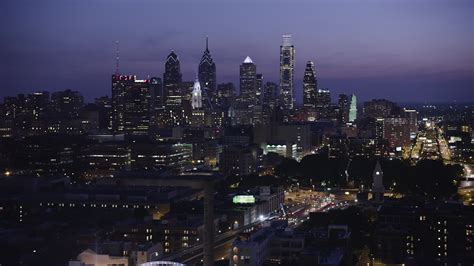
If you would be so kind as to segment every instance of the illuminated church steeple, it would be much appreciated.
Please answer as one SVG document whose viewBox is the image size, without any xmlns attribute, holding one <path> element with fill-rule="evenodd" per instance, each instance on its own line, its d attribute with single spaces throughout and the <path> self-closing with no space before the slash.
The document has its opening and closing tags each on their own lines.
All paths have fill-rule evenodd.
<svg viewBox="0 0 474 266">
<path fill-rule="evenodd" d="M 373 180 L 372 195 L 373 200 L 377 203 L 382 203 L 384 200 L 384 193 L 385 189 L 383 183 L 383 174 L 380 163 L 381 162 L 377 161 L 373 174 Z"/>
</svg>

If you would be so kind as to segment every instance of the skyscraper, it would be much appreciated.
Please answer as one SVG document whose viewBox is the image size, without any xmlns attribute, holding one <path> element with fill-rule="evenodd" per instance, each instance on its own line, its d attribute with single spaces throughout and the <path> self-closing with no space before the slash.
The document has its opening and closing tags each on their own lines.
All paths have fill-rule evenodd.
<svg viewBox="0 0 474 266">
<path fill-rule="evenodd" d="M 383 138 L 387 140 L 389 144 L 392 148 L 410 148 L 410 122 L 409 118 L 403 117 L 389 117 L 387 118 L 383 118 Z"/>
<path fill-rule="evenodd" d="M 345 124 L 349 122 L 349 99 L 348 95 L 344 94 L 340 94 L 339 97 L 338 103 L 339 107 L 339 120 L 341 124 Z"/>
<path fill-rule="evenodd" d="M 282 104 L 285 109 L 293 109 L 295 103 L 294 92 L 294 68 L 295 50 L 292 44 L 292 40 L 291 35 L 283 35 L 282 37 L 283 39 L 282 44 L 280 47 L 280 95 L 282 100 Z"/>
<path fill-rule="evenodd" d="M 273 109 L 276 107 L 277 103 L 277 94 L 278 86 L 276 83 L 272 82 L 267 82 L 264 87 L 264 89 L 262 101 L 264 107 L 267 107 Z"/>
<path fill-rule="evenodd" d="M 163 75 L 163 90 L 164 102 L 168 105 L 175 105 L 175 103 L 180 102 L 181 95 L 180 84 L 182 81 L 182 75 L 180 69 L 180 62 L 178 56 L 172 51 L 167 57 L 165 64 L 165 72 Z"/>
<path fill-rule="evenodd" d="M 352 94 L 350 103 L 349 116 L 349 122 L 354 122 L 357 118 L 357 100 L 355 95 L 353 94 Z"/>
<path fill-rule="evenodd" d="M 318 118 L 327 118 L 328 115 L 330 111 L 331 101 L 330 90 L 326 89 L 317 89 L 315 97 L 315 102 L 316 112 L 318 116 Z"/>
<path fill-rule="evenodd" d="M 210 98 L 213 104 L 217 100 L 215 99 L 216 93 L 216 66 L 213 60 L 210 52 L 208 48 L 208 39 L 206 36 L 206 48 L 200 62 L 198 69 L 198 77 L 201 84 L 201 88 L 203 89 L 207 88 L 207 93 L 209 98 Z"/>
<path fill-rule="evenodd" d="M 153 104 L 156 107 L 161 107 L 164 103 L 163 89 L 162 82 L 161 78 L 153 77 L 151 78 L 150 79 L 150 85 L 151 93 L 154 95 Z"/>
<path fill-rule="evenodd" d="M 152 100 L 152 96 L 149 80 L 139 80 L 133 75 L 126 76 L 124 75 L 112 75 L 112 105 L 113 111 L 112 128 L 114 133 L 124 133 L 128 135 L 147 135 L 150 123 L 150 111 Z"/>
<path fill-rule="evenodd" d="M 163 82 L 165 87 L 171 85 L 176 85 L 182 82 L 182 75 L 180 71 L 180 64 L 179 57 L 175 54 L 173 50 L 172 50 L 170 54 L 167 57 L 165 64 L 165 72 L 163 75 Z"/>
<path fill-rule="evenodd" d="M 312 61 L 308 61 L 305 69 L 303 81 L 303 105 L 307 107 L 315 107 L 315 106 L 317 83 L 315 71 L 314 64 Z"/>
<path fill-rule="evenodd" d="M 256 99 L 256 103 L 257 105 L 261 105 L 262 96 L 263 90 L 263 75 L 261 74 L 257 74 L 256 77 L 256 96 L 255 94 Z"/>
<path fill-rule="evenodd" d="M 249 56 L 247 56 L 240 67 L 240 96 L 242 107 L 246 108 L 254 106 L 256 103 L 257 77 L 256 70 L 256 66 L 253 62 Z"/>
</svg>

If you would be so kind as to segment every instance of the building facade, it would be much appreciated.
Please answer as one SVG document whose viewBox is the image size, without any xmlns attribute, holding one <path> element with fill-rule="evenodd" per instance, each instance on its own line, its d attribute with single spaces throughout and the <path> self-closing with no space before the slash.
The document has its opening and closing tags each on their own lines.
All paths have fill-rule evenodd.
<svg viewBox="0 0 474 266">
<path fill-rule="evenodd" d="M 213 104 L 215 103 L 216 99 L 215 100 L 216 94 L 216 66 L 214 61 L 208 48 L 208 39 L 206 36 L 206 48 L 199 64 L 198 71 L 198 78 L 201 83 L 201 87 L 206 91 L 208 97 Z"/>
<path fill-rule="evenodd" d="M 344 94 L 340 94 L 339 97 L 338 101 L 339 109 L 339 121 L 341 124 L 345 124 L 349 122 L 349 99 L 348 95 Z"/>
<path fill-rule="evenodd" d="M 282 102 L 281 103 L 284 108 L 288 110 L 293 109 L 295 104 L 294 81 L 294 75 L 295 53 L 295 49 L 292 43 L 292 39 L 291 35 L 283 35 L 282 37 L 283 39 L 282 44 L 280 47 L 280 94 Z"/>
<path fill-rule="evenodd" d="M 317 82 L 314 64 L 312 61 L 308 61 L 305 69 L 303 81 L 303 105 L 306 107 L 315 107 L 316 94 L 317 86 Z"/>
<path fill-rule="evenodd" d="M 240 93 L 241 107 L 246 108 L 253 107 L 257 103 L 256 99 L 257 83 L 257 79 L 256 66 L 253 62 L 251 58 L 247 56 L 240 67 Z"/>
<path fill-rule="evenodd" d="M 124 133 L 128 135 L 147 135 L 150 123 L 150 116 L 153 100 L 152 102 L 153 95 L 150 89 L 149 82 L 150 81 L 137 79 L 137 77 L 133 75 L 112 75 L 112 95 L 113 117 L 113 124 L 112 122 L 113 133 L 118 134 Z"/>
<path fill-rule="evenodd" d="M 353 93 L 351 96 L 349 112 L 349 122 L 354 122 L 357 118 L 357 99 L 355 95 Z"/>
</svg>

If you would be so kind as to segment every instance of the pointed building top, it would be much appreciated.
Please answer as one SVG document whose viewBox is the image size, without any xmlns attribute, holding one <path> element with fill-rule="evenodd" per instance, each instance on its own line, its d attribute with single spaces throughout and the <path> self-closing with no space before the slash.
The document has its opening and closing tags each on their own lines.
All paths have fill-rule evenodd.
<svg viewBox="0 0 474 266">
<path fill-rule="evenodd" d="M 382 173 L 381 164 L 380 166 L 380 162 L 378 159 L 374 169 L 374 173 L 377 175 L 380 175 Z"/>
<path fill-rule="evenodd" d="M 377 203 L 382 203 L 384 200 L 384 193 L 385 189 L 383 183 L 383 174 L 379 160 L 377 160 L 373 175 L 372 196 L 373 200 Z"/>
<path fill-rule="evenodd" d="M 171 50 L 170 54 L 167 56 L 167 61 L 171 59 L 175 61 L 178 61 L 179 59 L 177 55 L 174 51 L 175 50 Z"/>
<path fill-rule="evenodd" d="M 208 37 L 206 34 L 206 51 L 209 51 L 208 46 Z"/>
<path fill-rule="evenodd" d="M 193 91 L 198 90 L 200 91 L 201 89 L 200 83 L 198 78 L 196 78 L 194 83 L 193 90 Z"/>
<path fill-rule="evenodd" d="M 243 62 L 244 63 L 253 63 L 252 59 L 248 56 L 247 56 Z"/>
</svg>

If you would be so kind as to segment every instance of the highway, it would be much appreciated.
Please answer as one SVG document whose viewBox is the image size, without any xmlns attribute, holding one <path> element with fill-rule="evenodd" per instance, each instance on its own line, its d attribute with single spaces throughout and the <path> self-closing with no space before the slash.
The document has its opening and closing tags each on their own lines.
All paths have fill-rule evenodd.
<svg viewBox="0 0 474 266">
<path fill-rule="evenodd" d="M 304 222 L 309 219 L 310 212 L 325 212 L 333 209 L 346 208 L 352 203 L 347 200 L 339 200 L 333 195 L 327 192 L 321 192 L 306 190 L 298 190 L 284 193 L 286 201 L 284 205 L 285 214 L 281 211 L 275 216 L 266 218 L 266 220 L 281 219 L 287 219 L 290 228 L 295 228 L 299 226 Z M 215 260 L 225 259 L 231 247 L 232 243 L 239 234 L 245 231 L 260 227 L 263 221 L 259 220 L 253 223 L 234 230 L 233 229 L 220 233 L 216 234 L 214 247 L 215 256 Z M 201 242 L 190 247 L 164 257 L 163 260 L 180 262 L 190 265 L 194 265 L 202 261 L 203 251 L 203 246 Z"/>
<path fill-rule="evenodd" d="M 452 154 L 445 136 L 443 129 L 435 125 L 436 124 L 427 120 L 425 129 L 419 132 L 416 138 L 415 144 L 412 148 L 410 156 L 414 164 L 421 159 L 441 159 L 446 164 L 452 163 Z M 474 174 L 472 173 L 473 165 L 462 164 L 464 169 L 464 178 L 459 183 L 458 193 L 462 196 L 465 205 L 474 205 Z"/>
</svg>

